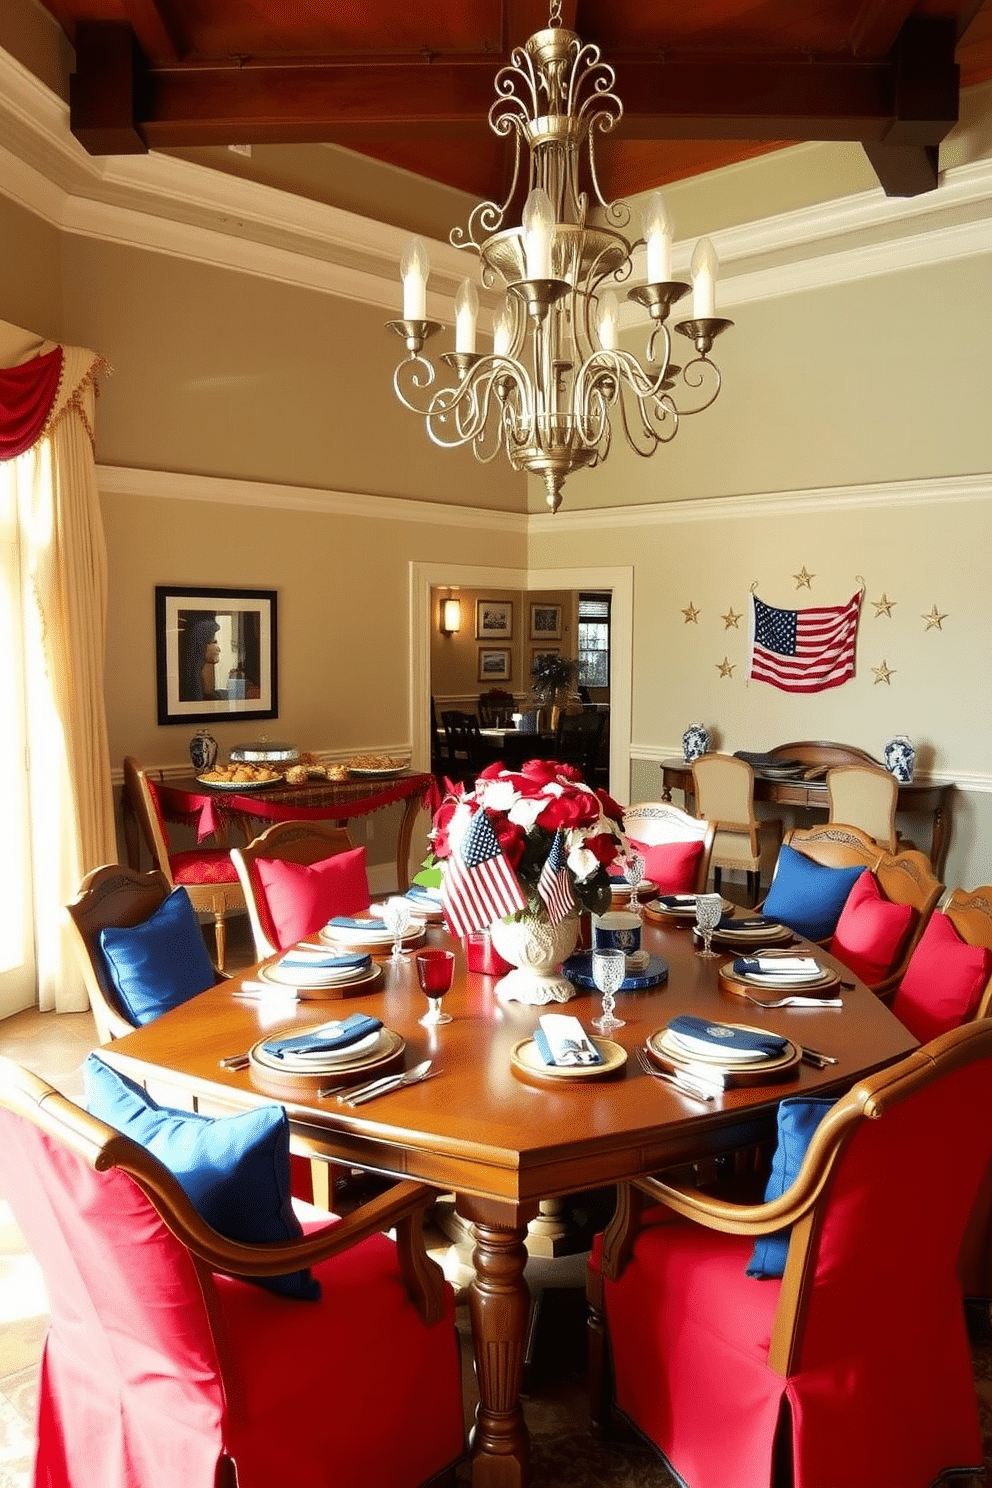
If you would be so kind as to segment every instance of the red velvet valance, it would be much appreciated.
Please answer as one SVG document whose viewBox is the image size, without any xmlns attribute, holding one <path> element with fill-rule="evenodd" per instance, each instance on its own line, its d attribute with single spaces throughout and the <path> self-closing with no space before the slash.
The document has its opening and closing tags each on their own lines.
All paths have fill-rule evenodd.
<svg viewBox="0 0 992 1488">
<path fill-rule="evenodd" d="M 43 431 L 59 389 L 63 363 L 63 352 L 60 346 L 52 351 L 13 368 L 0 370 L 0 461 L 13 459 L 32 447 Z"/>
</svg>

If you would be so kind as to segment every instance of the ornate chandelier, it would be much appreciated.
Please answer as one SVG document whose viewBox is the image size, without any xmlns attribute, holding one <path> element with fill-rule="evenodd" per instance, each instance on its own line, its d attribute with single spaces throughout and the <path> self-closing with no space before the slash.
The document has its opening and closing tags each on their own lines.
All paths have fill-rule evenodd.
<svg viewBox="0 0 992 1488">
<path fill-rule="evenodd" d="M 620 420 L 630 448 L 644 457 L 676 436 L 681 418 L 711 406 L 720 391 L 721 375 L 709 358 L 714 339 L 733 322 L 714 316 L 717 257 L 708 239 L 700 239 L 692 258 L 692 285 L 671 279 L 671 230 L 660 192 L 650 196 L 644 218 L 644 238 L 631 242 L 623 232 L 632 216 L 626 203 L 604 201 L 596 173 L 595 134 L 612 130 L 623 116 L 613 70 L 601 61 L 599 49 L 561 25 L 559 0 L 551 0 L 549 27 L 533 35 L 496 77 L 489 125 L 498 137 L 512 136 L 515 146 L 513 181 L 503 205 L 483 201 L 449 237 L 454 246 L 479 252 L 484 287 L 505 286 L 507 299 L 495 318 L 492 354 L 476 352 L 477 289 L 467 278 L 456 295 L 455 350 L 440 357 L 456 374 L 451 385 L 435 388 L 437 370 L 421 351 L 442 324 L 426 319 L 427 256 L 419 239 L 412 240 L 402 260 L 403 318 L 387 325 L 405 341 L 409 356 L 398 364 L 392 381 L 400 402 L 425 419 L 428 436 L 442 447 L 471 444 L 476 458 L 487 464 L 503 450 L 513 467 L 544 478 L 550 511 L 558 510 L 564 481 L 574 470 L 599 464 L 610 451 L 612 417 Z M 619 347 L 619 306 L 615 288 L 633 277 L 633 248 L 646 246 L 647 280 L 626 292 L 650 317 L 644 361 Z M 674 325 L 696 352 L 683 368 L 673 364 L 668 312 L 692 289 L 693 317 Z M 528 192 L 520 226 L 504 226 L 518 187 L 524 145 L 529 155 Z M 585 168 L 590 190 L 579 190 Z"/>
</svg>

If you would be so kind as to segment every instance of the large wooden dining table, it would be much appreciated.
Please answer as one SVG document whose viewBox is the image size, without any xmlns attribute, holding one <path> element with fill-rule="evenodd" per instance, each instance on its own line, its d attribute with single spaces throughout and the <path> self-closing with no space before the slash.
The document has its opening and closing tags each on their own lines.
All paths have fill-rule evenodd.
<svg viewBox="0 0 992 1488">
<path fill-rule="evenodd" d="M 430 1058 L 438 1076 L 351 1109 L 334 1097 L 291 1095 L 285 1101 L 296 1143 L 331 1159 L 397 1177 L 418 1179 L 455 1196 L 457 1212 L 473 1226 L 475 1276 L 469 1298 L 480 1397 L 472 1441 L 473 1488 L 521 1488 L 530 1481 L 527 1434 L 519 1394 L 530 1298 L 524 1277 L 526 1229 L 542 1202 L 731 1150 L 747 1136 L 768 1136 L 780 1098 L 797 1092 L 842 1093 L 862 1075 L 891 1063 L 917 1044 L 882 1003 L 847 972 L 842 1009 L 762 1010 L 719 988 L 718 969 L 733 953 L 709 961 L 696 953 L 691 930 L 645 923 L 645 947 L 669 964 L 668 980 L 646 991 L 619 993 L 617 1011 L 627 1022 L 613 1037 L 630 1055 L 615 1077 L 590 1080 L 521 1076 L 511 1063 L 511 1051 L 532 1034 L 542 1009 L 499 1000 L 494 978 L 467 972 L 461 948 L 440 926 L 427 930 L 428 942 L 456 948 L 459 968 L 444 1004 L 453 1021 L 428 1031 L 418 1021 L 427 1008 L 411 960 L 388 962 L 379 991 L 336 1001 L 248 1001 L 232 997 L 244 976 L 233 978 L 101 1050 L 108 1062 L 149 1087 L 156 1098 L 217 1115 L 270 1101 L 273 1087 L 261 1088 L 250 1070 L 232 1072 L 218 1063 L 278 1028 L 303 1028 L 358 1009 L 375 1015 L 405 1040 L 406 1066 Z M 826 1070 L 801 1065 L 793 1079 L 726 1092 L 707 1107 L 641 1071 L 634 1051 L 679 1012 L 772 1029 L 837 1057 Z M 599 994 L 583 989 L 562 1008 L 589 1026 L 599 1010 Z M 836 966 L 818 947 L 820 962 Z"/>
</svg>

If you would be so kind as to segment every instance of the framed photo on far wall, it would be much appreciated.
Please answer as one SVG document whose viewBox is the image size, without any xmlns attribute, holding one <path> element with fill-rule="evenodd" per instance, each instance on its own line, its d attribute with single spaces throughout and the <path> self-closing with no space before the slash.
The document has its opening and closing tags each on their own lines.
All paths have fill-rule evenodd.
<svg viewBox="0 0 992 1488">
<path fill-rule="evenodd" d="M 513 602 L 479 599 L 477 603 L 476 618 L 476 638 L 482 640 L 508 640 L 512 638 L 513 628 Z"/>
<path fill-rule="evenodd" d="M 192 586 L 155 586 L 156 674 L 159 724 L 203 723 L 230 717 L 266 719 L 278 717 L 277 658 L 277 591 L 223 589 Z"/>
<path fill-rule="evenodd" d="M 480 648 L 478 662 L 478 681 L 491 683 L 511 680 L 511 648 Z"/>
<path fill-rule="evenodd" d="M 535 641 L 548 640 L 560 640 L 562 633 L 562 606 L 558 604 L 530 603 L 530 639 Z"/>
</svg>

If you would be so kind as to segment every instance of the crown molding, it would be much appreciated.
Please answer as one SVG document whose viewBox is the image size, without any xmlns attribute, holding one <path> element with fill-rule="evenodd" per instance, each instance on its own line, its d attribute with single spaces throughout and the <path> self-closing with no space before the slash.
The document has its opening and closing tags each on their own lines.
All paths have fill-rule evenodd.
<svg viewBox="0 0 992 1488">
<path fill-rule="evenodd" d="M 771 517 L 783 518 L 819 512 L 925 506 L 989 500 L 992 496 L 992 472 L 972 475 L 914 479 L 772 493 L 736 494 L 732 496 L 615 507 L 530 514 L 529 535 L 585 531 L 608 526 L 611 531 L 652 526 Z"/>
<path fill-rule="evenodd" d="M 398 301 L 397 269 L 407 235 L 397 229 L 333 207 L 167 156 L 90 157 L 70 134 L 67 104 L 0 48 L 0 191 L 61 231 L 179 257 L 352 299 L 392 312 Z M 880 189 L 712 233 L 721 262 L 720 302 L 722 308 L 992 251 L 992 222 L 986 206 L 992 195 L 992 160 L 946 170 L 936 192 L 909 199 L 887 199 Z M 478 277 L 478 259 L 436 240 L 431 242 L 432 284 L 427 313 L 446 322 L 453 319 L 453 298 L 462 277 Z M 675 273 L 686 272 L 692 244 L 680 242 L 674 249 Z M 634 323 L 635 310 L 624 307 L 624 323 Z"/>
<path fill-rule="evenodd" d="M 527 535 L 528 521 L 526 514 L 469 508 L 409 498 L 398 498 L 235 479 L 124 467 L 97 465 L 97 484 L 101 495 L 202 502 L 246 508 L 261 507 L 392 522 Z"/>
</svg>

